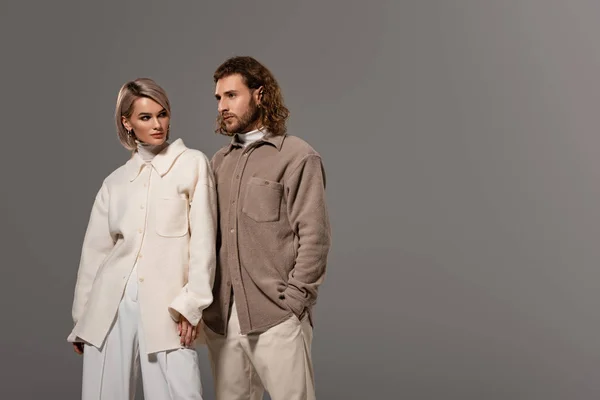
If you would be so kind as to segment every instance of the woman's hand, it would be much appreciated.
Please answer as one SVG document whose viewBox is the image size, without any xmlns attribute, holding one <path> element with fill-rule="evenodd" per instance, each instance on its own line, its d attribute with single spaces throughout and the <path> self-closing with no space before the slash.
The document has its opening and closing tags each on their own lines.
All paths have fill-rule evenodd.
<svg viewBox="0 0 600 400">
<path fill-rule="evenodd" d="M 186 347 L 190 347 L 198 336 L 198 332 L 197 327 L 194 327 L 182 314 L 178 323 L 178 333 L 180 337 L 180 343 Z"/>
<path fill-rule="evenodd" d="M 77 354 L 82 355 L 84 351 L 84 343 L 72 343 L 73 345 L 74 350 Z"/>
</svg>

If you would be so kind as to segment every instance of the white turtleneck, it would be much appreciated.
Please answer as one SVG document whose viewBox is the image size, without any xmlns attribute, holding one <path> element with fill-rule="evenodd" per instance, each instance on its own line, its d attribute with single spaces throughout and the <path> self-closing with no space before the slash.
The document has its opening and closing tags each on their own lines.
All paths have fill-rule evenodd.
<svg viewBox="0 0 600 400">
<path fill-rule="evenodd" d="M 152 145 L 137 141 L 137 151 L 141 157 L 146 163 L 150 163 L 154 157 L 167 147 L 170 144 L 166 141 L 160 145 Z"/>
<path fill-rule="evenodd" d="M 238 133 L 236 134 L 238 142 L 244 147 L 246 147 L 252 143 L 257 141 L 263 138 L 264 134 L 264 132 L 259 129 L 258 129 L 245 133 Z"/>
</svg>

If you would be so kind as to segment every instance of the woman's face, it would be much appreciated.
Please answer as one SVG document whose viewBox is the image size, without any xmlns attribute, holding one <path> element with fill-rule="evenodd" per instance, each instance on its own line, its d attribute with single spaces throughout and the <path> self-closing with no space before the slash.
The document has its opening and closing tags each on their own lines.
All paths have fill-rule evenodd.
<svg viewBox="0 0 600 400">
<path fill-rule="evenodd" d="M 167 138 L 169 126 L 170 118 L 167 111 L 159 104 L 150 98 L 144 97 L 140 97 L 134 101 L 132 114 L 130 118 L 122 117 L 123 124 L 128 131 L 132 130 L 138 140 L 144 143 L 152 145 L 160 145 L 164 143 Z"/>
</svg>

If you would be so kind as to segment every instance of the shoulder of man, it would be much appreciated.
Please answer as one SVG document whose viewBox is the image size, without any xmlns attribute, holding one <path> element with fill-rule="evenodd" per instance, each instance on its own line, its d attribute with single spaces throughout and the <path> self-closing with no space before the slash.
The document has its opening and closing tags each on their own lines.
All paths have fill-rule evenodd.
<svg viewBox="0 0 600 400">
<path fill-rule="evenodd" d="M 211 157 L 210 162 L 211 165 L 214 169 L 223 159 L 223 158 L 229 147 L 229 143 L 228 143 L 222 147 Z"/>
<path fill-rule="evenodd" d="M 299 137 L 291 135 L 286 135 L 281 148 L 282 151 L 293 154 L 296 157 L 304 158 L 308 156 L 313 155 L 320 157 L 320 154 L 307 142 L 303 139 Z"/>
</svg>

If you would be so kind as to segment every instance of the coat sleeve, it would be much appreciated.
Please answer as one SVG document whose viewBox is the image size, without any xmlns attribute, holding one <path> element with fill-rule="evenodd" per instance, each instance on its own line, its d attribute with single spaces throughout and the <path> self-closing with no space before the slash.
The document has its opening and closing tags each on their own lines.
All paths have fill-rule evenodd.
<svg viewBox="0 0 600 400">
<path fill-rule="evenodd" d="M 203 310 L 209 306 L 213 300 L 212 290 L 215 278 L 216 258 L 217 210 L 216 191 L 211 167 L 207 157 L 198 157 L 198 170 L 197 179 L 194 186 L 193 194 L 190 199 L 190 223 L 189 266 L 188 281 L 179 294 L 172 302 L 169 307 L 170 314 L 175 321 L 179 321 L 180 315 L 184 316 L 193 326 L 197 326 L 201 319 Z"/>
<path fill-rule="evenodd" d="M 115 244 L 117 238 L 110 234 L 108 215 L 109 201 L 109 192 L 105 182 L 97 194 L 93 205 L 83 243 L 77 277 L 72 310 L 72 317 L 75 324 L 81 317 L 85 308 L 95 277 L 100 266 L 111 251 Z"/>
<path fill-rule="evenodd" d="M 297 236 L 299 245 L 294 267 L 288 277 L 288 286 L 285 292 L 287 304 L 296 315 L 301 316 L 307 308 L 316 302 L 318 289 L 324 280 L 328 253 L 330 248 L 331 234 L 325 195 L 325 173 L 320 156 L 312 154 L 306 157 L 303 161 L 293 172 L 287 182 L 288 190 L 286 191 L 288 215 L 293 230 Z"/>
</svg>

